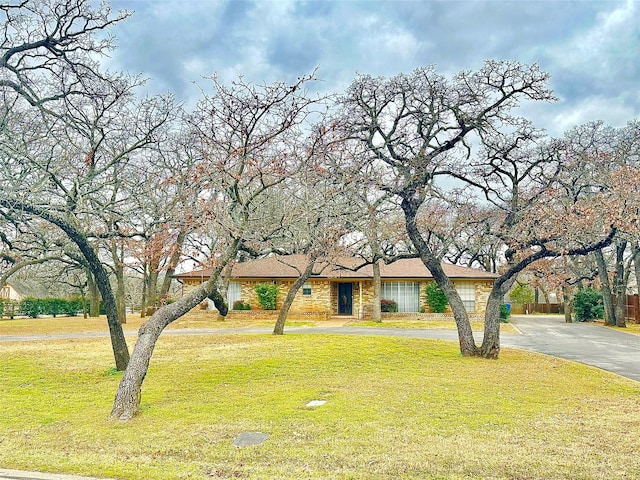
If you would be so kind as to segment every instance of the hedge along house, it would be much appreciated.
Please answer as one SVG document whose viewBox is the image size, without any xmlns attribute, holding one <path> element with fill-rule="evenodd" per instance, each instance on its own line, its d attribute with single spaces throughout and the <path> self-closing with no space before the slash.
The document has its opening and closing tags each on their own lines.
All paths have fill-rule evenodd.
<svg viewBox="0 0 640 480">
<path fill-rule="evenodd" d="M 371 265 L 359 266 L 363 262 L 356 258 L 344 257 L 332 263 L 318 262 L 312 276 L 298 292 L 290 310 L 290 315 L 317 316 L 323 318 L 338 316 L 370 317 L 373 309 L 373 269 Z M 289 289 L 307 265 L 307 258 L 301 254 L 278 257 L 270 257 L 234 264 L 227 293 L 227 299 L 230 309 L 237 300 L 250 304 L 252 314 L 261 310 L 254 287 L 260 283 L 273 283 L 279 286 L 276 310 L 280 310 Z M 381 263 L 381 299 L 395 300 L 400 314 L 415 314 L 430 311 L 426 301 L 425 286 L 434 279 L 420 259 L 401 259 L 387 265 Z M 483 317 L 487 299 L 497 275 L 476 269 L 443 263 L 445 272 L 453 282 L 471 317 Z M 206 269 L 174 275 L 183 285 L 183 293 L 193 289 L 208 279 L 211 271 Z M 230 310 L 231 315 L 237 313 Z"/>
</svg>

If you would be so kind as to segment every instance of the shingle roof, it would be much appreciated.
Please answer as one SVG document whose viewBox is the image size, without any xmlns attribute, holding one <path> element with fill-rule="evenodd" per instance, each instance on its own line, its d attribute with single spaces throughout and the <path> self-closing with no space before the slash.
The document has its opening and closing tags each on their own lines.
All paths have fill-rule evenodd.
<svg viewBox="0 0 640 480">
<path fill-rule="evenodd" d="M 16 292 L 20 297 L 26 297 L 45 298 L 49 296 L 49 293 L 46 287 L 38 283 L 21 281 L 14 279 L 12 279 L 6 282 L 6 284 L 11 286 Z"/>
<path fill-rule="evenodd" d="M 235 264 L 232 271 L 231 278 L 297 278 L 306 266 L 307 258 L 303 255 L 289 255 L 277 257 L 273 256 Z M 319 262 L 314 269 L 313 278 L 325 278 L 332 279 L 347 278 L 360 279 L 373 277 L 373 269 L 371 265 L 367 265 L 357 268 L 365 262 L 357 258 L 349 257 L 342 257 L 330 264 L 325 261 Z M 418 257 L 411 259 L 400 259 L 388 265 L 381 263 L 381 278 L 434 278 Z M 476 269 L 450 264 L 442 262 L 442 266 L 446 274 L 451 278 L 495 279 L 499 275 Z M 207 278 L 211 274 L 211 269 L 203 269 L 174 275 L 178 278 Z"/>
</svg>

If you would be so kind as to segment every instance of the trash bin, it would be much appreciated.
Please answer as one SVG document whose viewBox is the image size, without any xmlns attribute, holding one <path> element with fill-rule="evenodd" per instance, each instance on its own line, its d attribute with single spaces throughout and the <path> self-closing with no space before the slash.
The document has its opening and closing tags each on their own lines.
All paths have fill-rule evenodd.
<svg viewBox="0 0 640 480">
<path fill-rule="evenodd" d="M 511 305 L 510 303 L 506 303 L 505 306 L 507 311 L 510 316 L 511 313 Z"/>
</svg>

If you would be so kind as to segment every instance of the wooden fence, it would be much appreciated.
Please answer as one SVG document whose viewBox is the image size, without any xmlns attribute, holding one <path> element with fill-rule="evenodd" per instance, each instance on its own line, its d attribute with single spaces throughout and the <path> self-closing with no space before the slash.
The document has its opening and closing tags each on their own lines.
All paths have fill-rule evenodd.
<svg viewBox="0 0 640 480">
<path fill-rule="evenodd" d="M 634 295 L 627 295 L 625 309 L 625 316 L 626 320 L 640 325 L 640 313 L 639 294 Z M 563 313 L 563 304 L 553 303 L 548 304 L 544 303 L 532 304 L 534 303 L 526 305 L 527 312 L 533 313 L 531 312 L 542 313 Z"/>
<path fill-rule="evenodd" d="M 640 305 L 639 294 L 633 295 L 627 295 L 626 301 L 625 312 L 625 316 L 627 320 L 632 321 L 637 324 L 640 324 Z"/>
</svg>

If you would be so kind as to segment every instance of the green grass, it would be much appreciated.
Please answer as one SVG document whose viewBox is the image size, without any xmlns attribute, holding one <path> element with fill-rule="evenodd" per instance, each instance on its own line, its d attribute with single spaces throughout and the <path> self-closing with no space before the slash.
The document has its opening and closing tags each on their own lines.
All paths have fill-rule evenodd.
<svg viewBox="0 0 640 480">
<path fill-rule="evenodd" d="M 462 358 L 454 343 L 413 339 L 292 334 L 283 336 L 252 335 L 165 336 L 160 339 L 143 389 L 142 414 L 126 424 L 107 420 L 120 374 L 113 371 L 111 353 L 106 339 L 3 343 L 0 352 L 0 467 L 30 469 L 129 479 L 200 479 L 223 478 L 264 479 L 599 479 L 640 477 L 640 457 L 635 448 L 640 431 L 640 384 L 593 368 L 527 352 L 505 349 L 497 361 Z M 261 431 L 271 435 L 261 447 L 235 448 L 231 443 L 240 432 Z M 328 400 L 324 406 L 309 409 L 305 404 L 314 399 Z"/>
<path fill-rule="evenodd" d="M 30 335 L 75 333 L 79 332 L 86 333 L 99 332 L 108 333 L 108 327 L 105 315 L 95 318 L 82 318 L 81 316 L 52 318 L 48 317 L 32 318 L 0 319 L 0 335 Z M 275 322 L 260 320 L 254 320 L 250 318 L 241 320 L 219 320 L 217 313 L 210 311 L 194 310 L 166 327 L 171 330 L 188 328 L 217 329 L 251 327 L 273 328 Z M 140 318 L 139 314 L 131 314 L 127 316 L 127 321 L 123 326 L 124 332 L 136 332 L 139 328 L 148 318 Z M 287 322 L 287 326 L 313 326 L 322 322 Z"/>
<path fill-rule="evenodd" d="M 610 328 L 616 330 L 620 332 L 632 334 L 636 335 L 640 335 L 640 324 L 636 324 L 631 321 L 627 321 L 626 323 L 626 327 L 622 328 L 614 326 L 606 326 L 606 328 Z M 604 322 L 601 321 L 600 324 L 604 326 Z"/>
<path fill-rule="evenodd" d="M 406 319 L 394 319 L 389 320 L 385 319 L 381 322 L 369 321 L 353 321 L 348 324 L 351 326 L 381 328 L 419 329 L 456 330 L 456 322 L 452 319 L 448 319 L 442 320 L 438 319 L 418 320 L 408 318 Z M 519 333 L 517 329 L 509 323 L 500 323 L 500 329 L 501 333 Z M 484 321 L 470 321 L 473 332 L 482 332 L 484 328 Z"/>
</svg>

